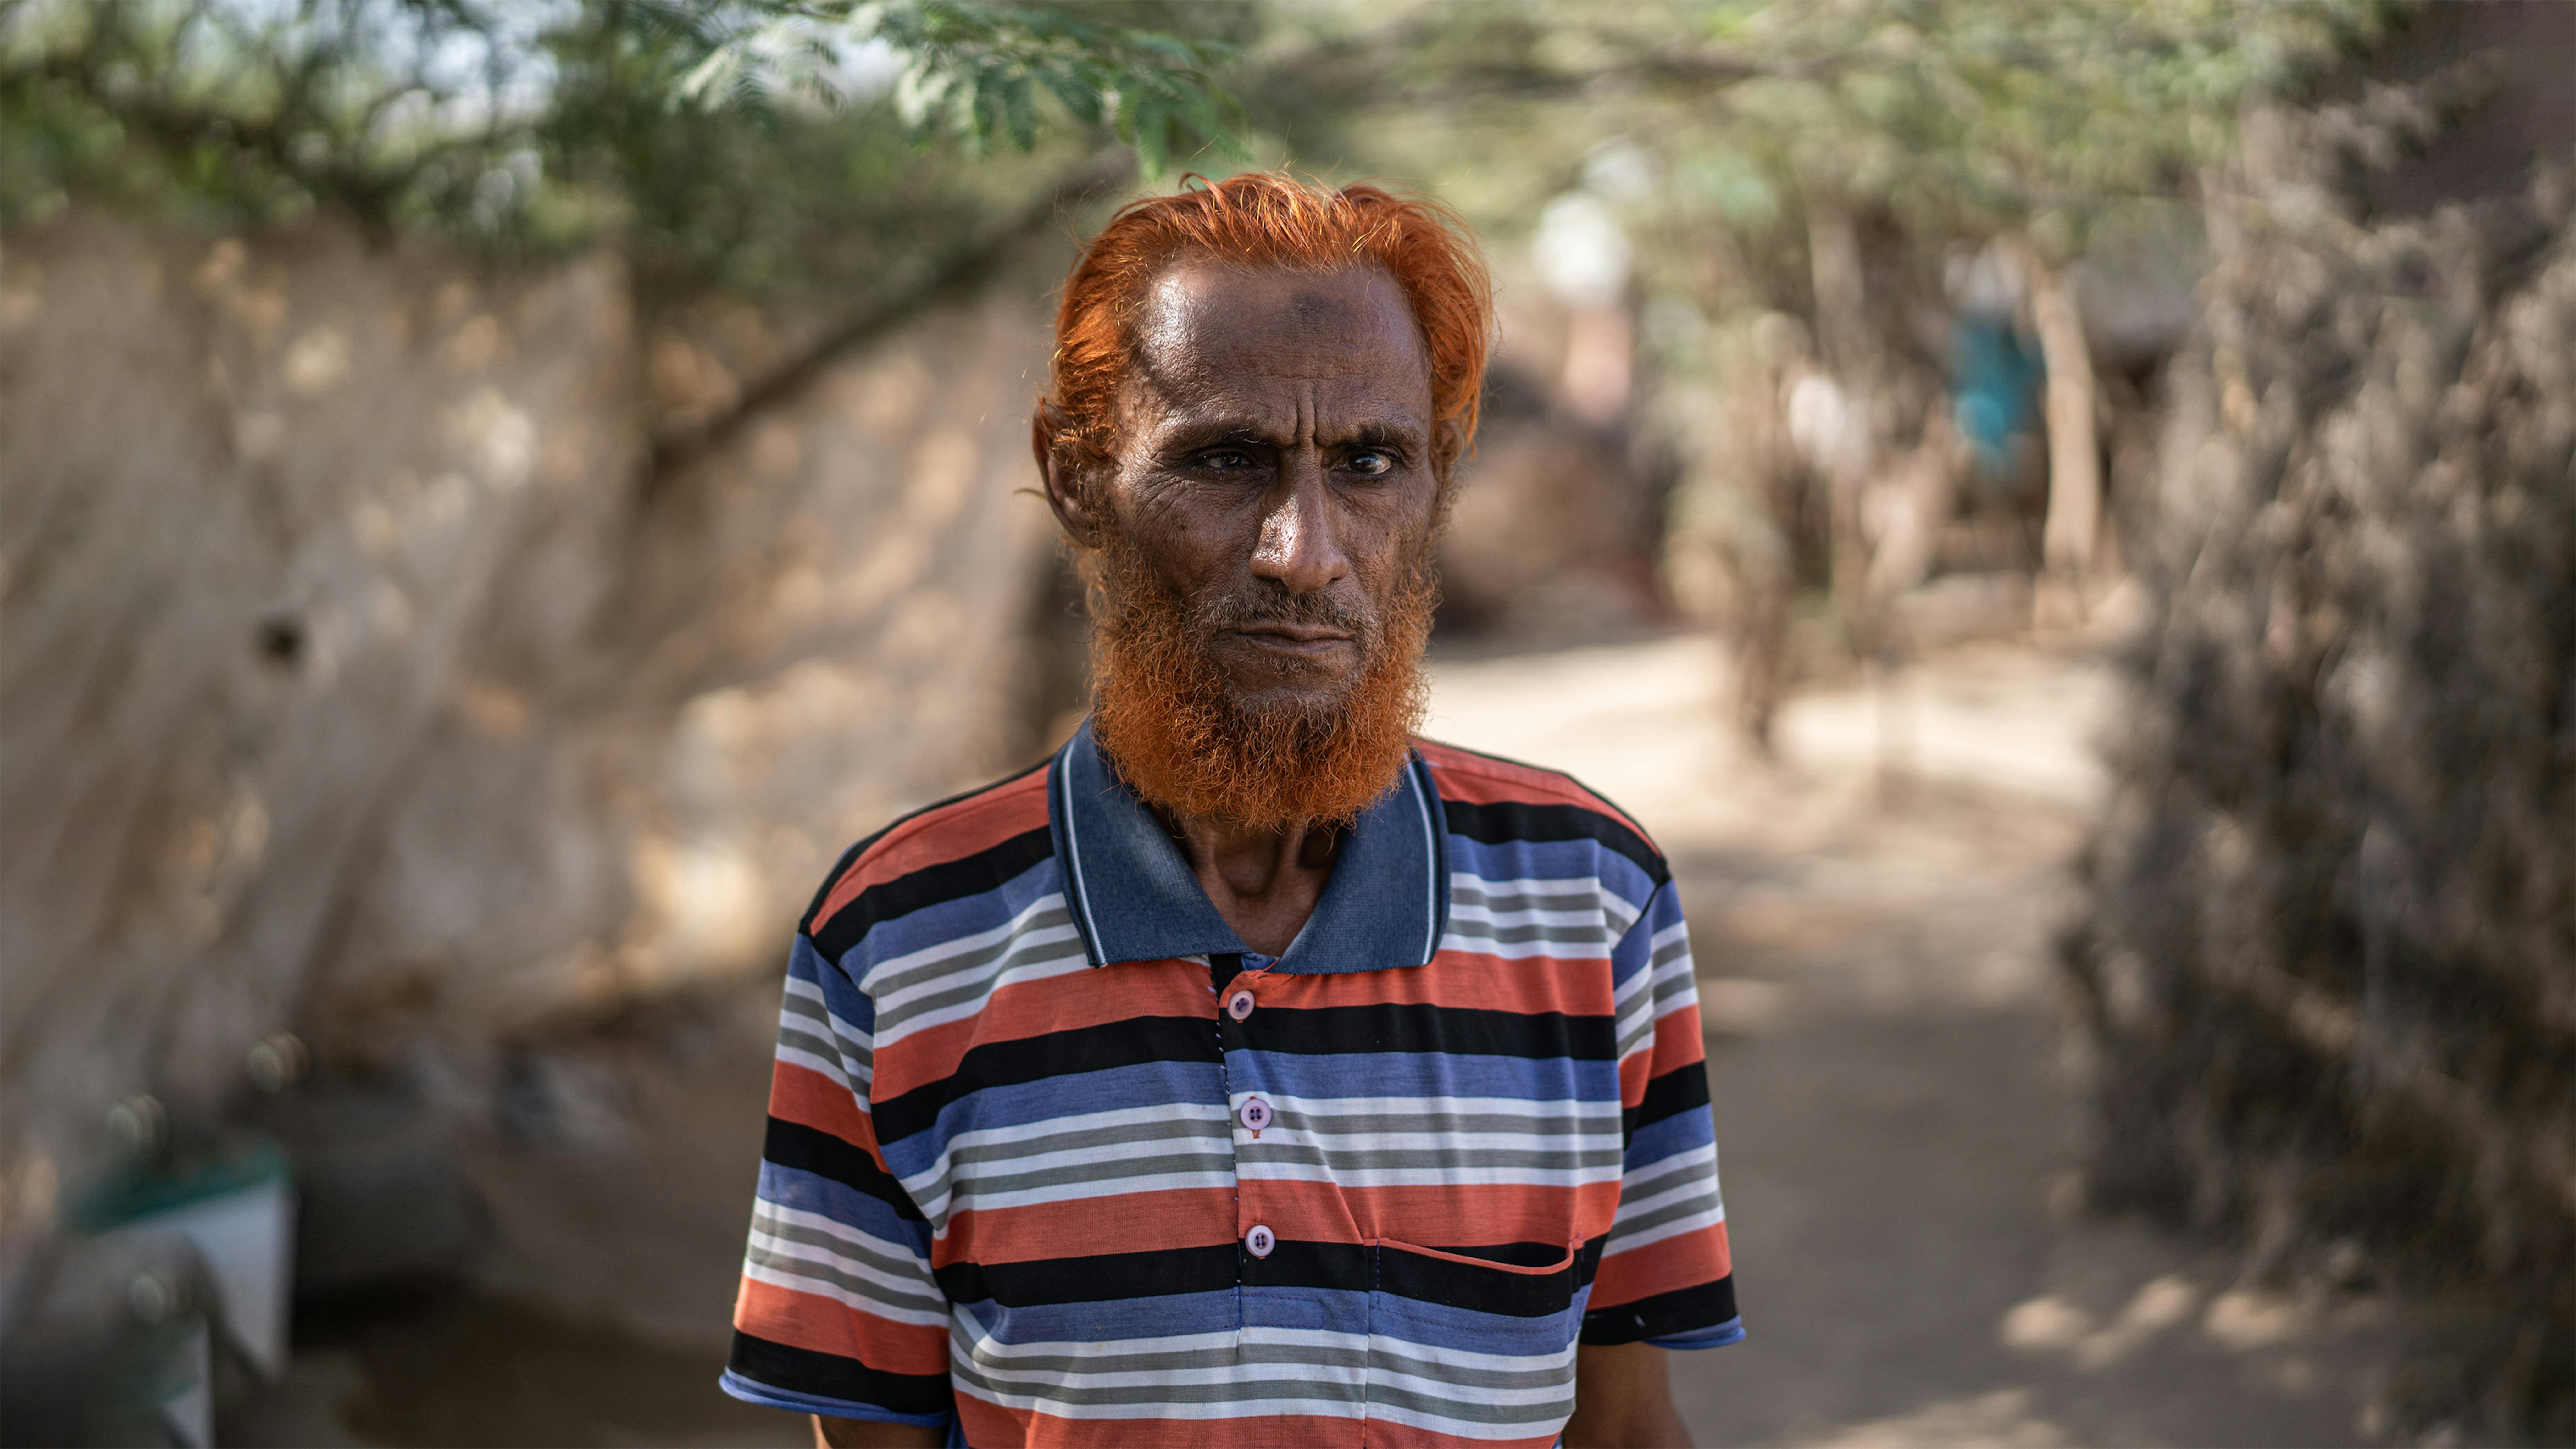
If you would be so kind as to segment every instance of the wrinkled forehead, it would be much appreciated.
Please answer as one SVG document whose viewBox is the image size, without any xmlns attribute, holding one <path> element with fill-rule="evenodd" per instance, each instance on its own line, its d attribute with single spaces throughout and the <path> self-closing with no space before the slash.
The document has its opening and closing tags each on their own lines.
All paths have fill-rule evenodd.
<svg viewBox="0 0 2576 1449">
<path fill-rule="evenodd" d="M 1407 407 L 1427 428 L 1432 404 L 1430 356 L 1408 300 L 1395 279 L 1376 265 L 1323 272 L 1187 258 L 1164 270 L 1141 297 L 1135 323 L 1131 390 L 1153 394 L 1166 404 L 1200 403 L 1239 393 L 1274 393 L 1286 385 L 1318 397 L 1328 394 L 1379 407 Z"/>
</svg>

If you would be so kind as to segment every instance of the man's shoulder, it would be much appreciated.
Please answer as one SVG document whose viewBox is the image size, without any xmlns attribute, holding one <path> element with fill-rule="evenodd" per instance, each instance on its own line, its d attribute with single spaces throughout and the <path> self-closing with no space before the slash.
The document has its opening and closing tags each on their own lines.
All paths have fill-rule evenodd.
<svg viewBox="0 0 2576 1449">
<path fill-rule="evenodd" d="M 1050 853 L 1046 763 L 1042 761 L 1009 776 L 907 813 L 845 850 L 825 879 L 799 926 L 807 935 L 819 935 L 826 927 L 853 914 L 854 907 L 873 919 L 905 913 L 948 896 L 984 890 L 996 866 L 1012 874 Z"/>
<path fill-rule="evenodd" d="M 1660 883 L 1667 873 L 1662 852 L 1632 816 L 1567 773 L 1516 760 L 1429 740 L 1416 740 L 1415 748 L 1429 766 L 1453 832 L 1461 830 L 1475 838 L 1562 839 L 1577 835 L 1588 837 L 1634 860 Z"/>
</svg>

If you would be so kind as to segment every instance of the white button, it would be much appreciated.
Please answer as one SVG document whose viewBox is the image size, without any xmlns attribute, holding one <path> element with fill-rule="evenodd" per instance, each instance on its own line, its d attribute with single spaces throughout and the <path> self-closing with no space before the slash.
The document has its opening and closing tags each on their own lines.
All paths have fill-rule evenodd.
<svg viewBox="0 0 2576 1449">
<path fill-rule="evenodd" d="M 1255 1259 L 1266 1258 L 1275 1246 L 1275 1234 L 1265 1225 L 1256 1225 L 1247 1232 L 1244 1239 L 1246 1249 Z"/>
<path fill-rule="evenodd" d="M 1248 990 L 1238 990 L 1228 1000 L 1225 1008 L 1228 1015 L 1237 1022 L 1241 1022 L 1250 1015 L 1255 1005 L 1255 995 Z"/>
<path fill-rule="evenodd" d="M 1256 1134 L 1271 1124 L 1274 1112 L 1267 1102 L 1258 1097 L 1250 1097 L 1239 1108 L 1238 1116 L 1242 1126 Z"/>
</svg>

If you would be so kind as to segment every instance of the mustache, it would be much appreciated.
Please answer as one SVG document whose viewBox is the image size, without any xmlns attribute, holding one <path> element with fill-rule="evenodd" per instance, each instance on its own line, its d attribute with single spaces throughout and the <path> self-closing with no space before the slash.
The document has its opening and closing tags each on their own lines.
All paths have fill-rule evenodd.
<svg viewBox="0 0 2576 1449">
<path fill-rule="evenodd" d="M 1191 610 L 1192 621 L 1203 634 L 1273 625 L 1334 629 L 1360 641 L 1373 640 L 1381 630 L 1378 618 L 1370 611 L 1352 602 L 1326 593 L 1294 594 L 1272 581 L 1261 580 L 1249 595 L 1232 594 L 1203 601 Z"/>
</svg>

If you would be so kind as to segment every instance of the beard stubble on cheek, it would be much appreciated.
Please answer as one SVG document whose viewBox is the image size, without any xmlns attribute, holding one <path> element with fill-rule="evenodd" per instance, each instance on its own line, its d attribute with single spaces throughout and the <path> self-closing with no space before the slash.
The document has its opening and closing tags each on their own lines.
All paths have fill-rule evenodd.
<svg viewBox="0 0 2576 1449">
<path fill-rule="evenodd" d="M 1094 736 L 1127 783 L 1150 802 L 1184 815 L 1218 819 L 1244 828 L 1278 830 L 1306 822 L 1348 823 L 1396 784 L 1428 700 L 1420 664 L 1438 594 L 1427 560 L 1412 566 L 1380 619 L 1363 619 L 1311 597 L 1275 595 L 1202 607 L 1168 589 L 1124 538 L 1114 538 L 1080 560 L 1096 623 L 1092 676 Z M 1210 648 L 1219 633 L 1264 621 L 1323 623 L 1349 631 L 1362 649 L 1362 668 L 1343 689 L 1322 701 L 1250 706 L 1239 700 Z"/>
</svg>

